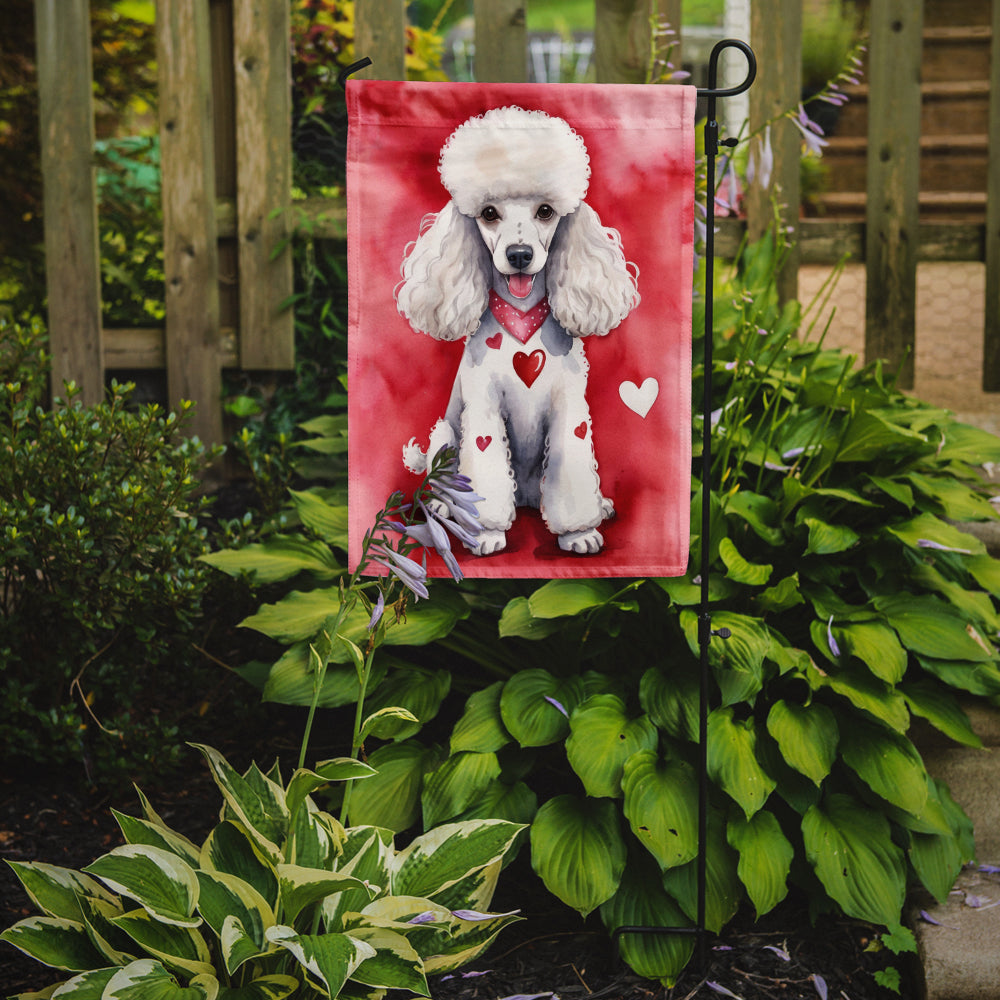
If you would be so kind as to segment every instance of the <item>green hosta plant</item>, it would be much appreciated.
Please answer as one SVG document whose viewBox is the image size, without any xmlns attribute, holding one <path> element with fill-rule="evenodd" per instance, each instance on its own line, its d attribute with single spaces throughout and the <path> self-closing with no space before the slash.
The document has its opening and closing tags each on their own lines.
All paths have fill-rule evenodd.
<svg viewBox="0 0 1000 1000">
<path fill-rule="evenodd" d="M 750 248 L 716 292 L 711 536 L 700 538 L 701 483 L 693 482 L 693 567 L 707 544 L 712 627 L 732 633 L 709 646 L 707 927 L 718 932 L 744 903 L 765 914 L 795 887 L 807 894 L 815 912 L 833 910 L 886 927 L 902 941 L 901 911 L 908 884 L 921 884 L 941 900 L 974 850 L 970 822 L 942 784 L 928 776 L 909 730 L 918 717 L 964 746 L 980 745 L 958 698 L 1000 695 L 1000 562 L 954 523 L 995 517 L 975 466 L 1000 459 L 1000 440 L 896 391 L 876 363 L 857 370 L 849 358 L 795 335 L 804 327 L 799 305 L 778 306 L 772 283 L 778 252 L 768 241 Z M 352 807 L 365 822 L 398 826 L 422 815 L 425 825 L 485 815 L 530 823 L 531 862 L 551 892 L 582 914 L 598 911 L 609 929 L 642 924 L 685 927 L 697 919 L 697 802 L 700 582 L 694 569 L 684 578 L 634 581 L 554 580 L 509 598 L 499 618 L 499 650 L 519 668 L 472 693 L 452 730 L 446 758 L 412 738 L 380 746 L 369 755 L 380 774 L 356 789 Z M 624 935 L 622 953 L 637 972 L 671 982 L 691 955 L 691 937 Z M 695 399 L 704 374 L 696 357 Z"/>
<path fill-rule="evenodd" d="M 370 779 L 372 768 L 352 758 L 339 758 L 296 770 L 286 785 L 275 768 L 265 774 L 255 765 L 241 775 L 215 750 L 201 746 L 224 802 L 220 820 L 200 846 L 168 827 L 141 794 L 142 819 L 115 813 L 126 841 L 79 872 L 42 863 L 12 862 L 11 866 L 41 913 L 7 928 L 0 937 L 45 964 L 70 975 L 53 995 L 72 1000 L 278 1000 L 285 997 L 382 998 L 390 988 L 428 996 L 427 975 L 454 969 L 477 956 L 516 915 L 487 913 L 503 859 L 522 827 L 499 820 L 446 824 L 397 850 L 390 831 L 370 825 L 347 828 L 316 806 L 311 794 L 331 782 Z"/>
</svg>

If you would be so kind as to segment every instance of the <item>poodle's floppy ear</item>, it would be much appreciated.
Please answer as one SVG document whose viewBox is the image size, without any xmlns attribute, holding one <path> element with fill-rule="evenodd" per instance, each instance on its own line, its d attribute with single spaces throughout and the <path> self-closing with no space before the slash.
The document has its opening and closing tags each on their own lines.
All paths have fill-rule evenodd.
<svg viewBox="0 0 1000 1000">
<path fill-rule="evenodd" d="M 585 201 L 574 212 L 562 218 L 553 240 L 548 263 L 547 282 L 550 303 L 554 317 L 573 336 L 604 335 L 619 325 L 640 301 L 636 282 L 637 268 L 626 261 L 618 231 L 603 226 L 597 214 Z"/>
<path fill-rule="evenodd" d="M 418 239 L 407 247 L 401 270 L 404 279 L 395 290 L 396 306 L 415 330 L 445 341 L 461 339 L 474 333 L 488 304 L 490 265 L 488 254 L 474 219 L 461 215 L 450 201 L 422 230 Z"/>
</svg>

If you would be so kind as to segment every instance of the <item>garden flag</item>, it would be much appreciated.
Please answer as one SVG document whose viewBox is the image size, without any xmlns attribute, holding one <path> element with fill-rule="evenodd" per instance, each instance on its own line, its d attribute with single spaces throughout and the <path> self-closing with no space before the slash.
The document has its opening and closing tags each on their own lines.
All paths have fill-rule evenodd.
<svg viewBox="0 0 1000 1000">
<path fill-rule="evenodd" d="M 691 322 L 694 210 L 695 89 L 681 86 L 408 83 L 348 81 L 349 423 L 349 514 L 351 566 L 357 566 L 364 533 L 393 490 L 411 493 L 432 457 L 445 445 L 457 449 L 460 472 L 471 479 L 482 527 L 475 552 L 454 544 L 467 577 L 610 577 L 683 575 L 687 569 L 691 484 Z M 430 552 L 428 574 L 445 575 L 444 564 Z"/>
</svg>

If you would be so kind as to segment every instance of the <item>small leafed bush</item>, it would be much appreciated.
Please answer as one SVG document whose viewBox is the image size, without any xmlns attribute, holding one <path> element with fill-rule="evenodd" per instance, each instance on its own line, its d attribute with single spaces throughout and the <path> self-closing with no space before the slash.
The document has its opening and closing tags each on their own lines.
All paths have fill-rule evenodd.
<svg viewBox="0 0 1000 1000">
<path fill-rule="evenodd" d="M 522 827 L 499 820 L 445 825 L 397 850 L 390 831 L 370 826 L 345 827 L 317 807 L 310 795 L 331 782 L 369 779 L 374 770 L 353 758 L 339 758 L 296 770 L 286 786 L 275 767 L 265 774 L 255 765 L 240 775 L 217 751 L 201 746 L 225 803 L 219 822 L 200 846 L 166 826 L 142 795 L 143 819 L 114 813 L 127 841 L 79 872 L 42 863 L 13 862 L 11 866 L 42 915 L 24 919 L 2 933 L 1 938 L 54 969 L 75 974 L 59 987 L 58 996 L 118 1000 L 159 997 L 189 1000 L 281 1000 L 286 997 L 379 998 L 390 988 L 428 997 L 427 974 L 448 972 L 476 958 L 517 914 L 487 912 L 502 863 Z"/>
<path fill-rule="evenodd" d="M 156 713 L 157 682 L 164 684 L 192 661 L 186 641 L 198 620 L 207 575 L 197 557 L 207 550 L 205 531 L 197 521 L 203 504 L 193 498 L 208 455 L 203 445 L 185 433 L 187 404 L 175 415 L 154 406 L 130 407 L 131 386 L 113 384 L 104 403 L 84 407 L 74 386 L 66 385 L 66 398 L 44 408 L 46 365 L 40 324 L 1 324 L 0 332 L 0 740 L 5 758 L 56 764 L 84 760 L 92 772 L 119 768 L 142 756 L 176 753 L 176 731 Z"/>
</svg>

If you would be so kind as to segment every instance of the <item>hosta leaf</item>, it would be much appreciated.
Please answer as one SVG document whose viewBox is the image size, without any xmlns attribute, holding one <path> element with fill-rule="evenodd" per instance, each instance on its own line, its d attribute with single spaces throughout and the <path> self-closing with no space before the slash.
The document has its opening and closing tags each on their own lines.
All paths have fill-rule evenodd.
<svg viewBox="0 0 1000 1000">
<path fill-rule="evenodd" d="M 192 866 L 197 865 L 200 851 L 198 847 L 187 838 L 164 826 L 148 820 L 135 818 L 112 809 L 113 814 L 127 842 L 131 844 L 145 844 L 166 850 L 176 855 Z"/>
<path fill-rule="evenodd" d="M 200 886 L 199 911 L 219 938 L 223 940 L 223 929 L 228 919 L 238 921 L 241 935 L 251 940 L 255 955 L 265 948 L 264 930 L 275 923 L 275 917 L 270 905 L 251 885 L 233 876 L 217 872 L 198 871 L 198 877 Z M 244 958 L 234 964 L 229 960 L 233 949 L 226 949 L 227 972 L 232 975 Z"/>
<path fill-rule="evenodd" d="M 983 542 L 971 535 L 929 513 L 922 513 L 904 522 L 886 526 L 886 530 L 912 549 L 923 549 L 922 542 L 930 542 L 945 548 L 968 552 L 973 555 L 985 554 L 986 549 Z"/>
<path fill-rule="evenodd" d="M 725 510 L 727 515 L 734 515 L 747 523 L 758 536 L 770 546 L 781 546 L 784 537 L 779 508 L 771 497 L 745 490 L 740 490 L 725 500 Z"/>
<path fill-rule="evenodd" d="M 960 461 L 976 466 L 986 462 L 1000 462 L 1000 448 L 996 435 L 981 428 L 955 421 L 949 421 L 943 437 L 943 441 L 937 453 L 938 461 Z"/>
<path fill-rule="evenodd" d="M 98 877 L 113 891 L 136 901 L 154 918 L 164 923 L 184 927 L 195 927 L 202 921 L 195 913 L 199 892 L 198 880 L 191 866 L 171 852 L 142 844 L 128 844 L 114 849 L 88 866 L 85 871 Z"/>
<path fill-rule="evenodd" d="M 424 961 L 425 972 L 438 974 L 451 971 L 468 964 L 484 952 L 503 928 L 521 919 L 516 912 L 492 915 L 486 919 L 465 920 L 456 916 L 447 935 L 442 934 L 439 944 Z M 457 910 L 453 913 L 462 913 Z"/>
<path fill-rule="evenodd" d="M 337 996 L 347 980 L 364 961 L 375 956 L 375 949 L 367 943 L 343 933 L 335 933 L 319 935 L 299 935 L 289 926 L 278 925 L 267 930 L 267 937 L 270 942 L 289 951 L 314 980 L 321 984 L 331 996 Z"/>
<path fill-rule="evenodd" d="M 145 910 L 138 909 L 113 918 L 112 922 L 129 936 L 148 953 L 161 961 L 170 968 L 182 971 L 187 975 L 212 974 L 211 956 L 204 938 L 196 929 L 162 923 L 149 915 Z"/>
<path fill-rule="evenodd" d="M 842 552 L 850 548 L 857 543 L 859 536 L 850 526 L 830 524 L 817 518 L 807 517 L 802 520 L 808 528 L 808 541 L 805 555 L 828 555 Z"/>
<path fill-rule="evenodd" d="M 773 705 L 768 715 L 767 724 L 768 731 L 778 744 L 783 758 L 792 767 L 809 778 L 818 786 L 829 773 L 835 759 L 839 736 L 836 720 L 833 713 L 828 707 L 816 702 L 804 706 L 778 699 Z"/>
<path fill-rule="evenodd" d="M 707 757 L 708 774 L 717 785 L 739 804 L 748 818 L 761 808 L 777 784 L 758 763 L 756 752 L 757 737 L 753 717 L 740 722 L 734 718 L 732 707 L 714 709 L 709 715 Z"/>
<path fill-rule="evenodd" d="M 94 948 L 83 924 L 65 918 L 34 916 L 20 921 L 0 933 L 0 940 L 7 942 L 47 966 L 68 971 L 80 971 L 101 967 L 107 963 Z"/>
<path fill-rule="evenodd" d="M 970 589 L 966 584 L 961 584 L 947 578 L 928 562 L 915 566 L 910 577 L 920 588 L 935 592 L 964 616 L 994 635 L 1000 632 L 1000 620 L 991 595 L 983 591 Z"/>
<path fill-rule="evenodd" d="M 870 410 L 861 410 L 851 421 L 850 425 L 843 437 L 836 457 L 838 462 L 851 462 L 868 461 L 878 457 L 891 448 L 925 444 L 927 439 L 920 434 L 893 423 Z"/>
<path fill-rule="evenodd" d="M 762 586 L 767 583 L 773 570 L 773 565 L 751 563 L 742 556 L 730 538 L 724 536 L 719 543 L 719 555 L 727 569 L 727 576 L 736 582 L 750 586 Z"/>
<path fill-rule="evenodd" d="M 420 798 L 425 772 L 435 767 L 440 759 L 437 752 L 413 740 L 382 746 L 369 756 L 369 762 L 377 772 L 375 776 L 357 784 L 352 790 L 350 802 L 350 819 L 352 825 L 368 825 L 400 832 L 413 825 L 420 816 Z"/>
<path fill-rule="evenodd" d="M 200 861 L 200 867 L 205 871 L 225 873 L 236 877 L 249 884 L 274 908 L 277 901 L 277 877 L 273 867 L 253 841 L 243 825 L 230 821 L 224 821 L 216 826 L 202 846 Z"/>
<path fill-rule="evenodd" d="M 512 739 L 503 724 L 500 709 L 500 697 L 503 686 L 503 681 L 498 681 L 468 697 L 463 714 L 454 727 L 451 738 L 450 747 L 452 754 L 460 751 L 495 752 L 508 743 Z"/>
<path fill-rule="evenodd" d="M 905 867 L 902 852 L 892 841 L 889 823 L 882 814 L 843 794 L 832 794 L 823 802 L 810 808 L 803 819 L 802 830 L 807 858 L 827 892 L 841 907 L 848 916 L 882 925 L 898 924 L 905 894 Z"/>
<path fill-rule="evenodd" d="M 484 789 L 479 796 L 457 819 L 463 820 L 497 818 L 520 824 L 530 824 L 536 814 L 538 806 L 536 794 L 523 782 L 508 784 L 501 780 L 496 780 Z"/>
<path fill-rule="evenodd" d="M 832 630 L 842 652 L 856 657 L 866 664 L 873 675 L 891 685 L 897 684 L 906 672 L 907 654 L 893 630 L 877 622 L 860 622 L 833 626 Z"/>
<path fill-rule="evenodd" d="M 676 739 L 692 741 L 697 741 L 699 729 L 699 679 L 696 671 L 682 661 L 673 665 L 669 672 L 659 667 L 651 667 L 643 675 L 640 682 L 639 695 L 640 705 L 657 726 Z"/>
<path fill-rule="evenodd" d="M 976 748 L 983 746 L 982 740 L 974 730 L 968 716 L 951 691 L 932 680 L 915 681 L 903 683 L 900 688 L 911 712 L 925 719 L 950 738 L 963 745 Z"/>
<path fill-rule="evenodd" d="M 289 493 L 294 507 L 302 523 L 324 541 L 346 551 L 347 547 L 348 509 L 346 505 L 336 505 L 329 503 L 318 493 L 312 490 L 298 491 L 290 489 Z"/>
<path fill-rule="evenodd" d="M 327 871 L 280 863 L 277 867 L 278 873 L 283 915 L 285 919 L 294 921 L 305 907 L 318 902 L 329 896 L 350 889 L 369 890 L 362 881 L 350 875 L 346 875 L 341 872 Z M 372 889 L 370 896 L 375 895 Z"/>
<path fill-rule="evenodd" d="M 522 826 L 500 820 L 477 820 L 443 825 L 418 836 L 403 851 L 399 852 L 393 862 L 392 893 L 433 898 L 462 879 L 501 860 L 511 847 Z"/>
<path fill-rule="evenodd" d="M 581 799 L 566 794 L 547 800 L 538 811 L 530 832 L 532 865 L 550 892 L 585 916 L 611 897 L 617 890 L 625 867 L 626 850 L 619 826 L 618 811 L 614 803 L 605 799 Z"/>
<path fill-rule="evenodd" d="M 905 477 L 919 492 L 939 505 L 943 516 L 952 521 L 994 520 L 996 513 L 986 498 L 955 478 L 946 476 L 927 476 L 919 473 L 911 472 Z"/>
<path fill-rule="evenodd" d="M 48 916 L 59 917 L 75 921 L 81 920 L 83 916 L 79 900 L 80 896 L 90 896 L 114 903 L 116 899 L 95 879 L 74 870 L 48 864 L 36 862 L 7 861 L 35 906 Z"/>
<path fill-rule="evenodd" d="M 120 902 L 110 903 L 103 899 L 85 895 L 80 900 L 84 923 L 92 942 L 105 958 L 105 964 L 123 966 L 137 957 L 135 943 L 113 923 L 113 919 L 123 914 L 124 910 Z"/>
<path fill-rule="evenodd" d="M 416 734 L 422 725 L 435 717 L 443 700 L 450 690 L 451 674 L 447 671 L 410 667 L 393 671 L 374 691 L 366 701 L 366 709 L 371 712 L 389 708 L 402 708 L 412 714 L 414 720 L 396 719 L 387 719 L 380 724 L 379 738 L 385 739 L 404 740 Z"/>
<path fill-rule="evenodd" d="M 207 974 L 196 976 L 187 987 L 180 986 L 174 976 L 155 960 L 140 959 L 117 971 L 109 981 L 102 996 L 102 1000 L 217 1000 L 220 986 L 214 976 Z"/>
<path fill-rule="evenodd" d="M 675 901 L 662 888 L 655 866 L 638 857 L 630 858 L 616 893 L 600 907 L 600 915 L 607 930 L 612 933 L 620 927 L 686 927 L 692 924 Z M 624 933 L 619 939 L 620 955 L 638 975 L 659 981 L 669 988 L 690 960 L 694 947 L 694 936 L 687 934 Z"/>
<path fill-rule="evenodd" d="M 55 1000 L 102 1000 L 105 988 L 118 971 L 119 967 L 110 967 L 101 969 L 91 970 L 73 977 L 57 987 L 54 992 L 50 992 L 31 994 L 20 994 L 10 1000 L 28 1000 L 32 997 L 39 998 L 51 996 Z"/>
<path fill-rule="evenodd" d="M 256 782 L 238 774 L 228 763 L 223 756 L 212 748 L 204 745 L 192 744 L 206 756 L 216 784 L 228 806 L 249 832 L 265 855 L 274 863 L 280 856 L 278 845 L 283 839 L 287 831 L 288 817 L 284 791 L 280 786 L 266 778 Z"/>
<path fill-rule="evenodd" d="M 508 602 L 501 615 L 498 626 L 499 638 L 516 637 L 532 640 L 542 639 L 562 630 L 565 625 L 557 619 L 544 619 L 533 617 L 527 597 L 515 597 Z"/>
<path fill-rule="evenodd" d="M 737 873 L 755 909 L 758 919 L 779 903 L 788 894 L 787 880 L 795 850 L 784 834 L 774 814 L 762 809 L 749 820 L 738 816 L 729 821 L 727 829 L 727 841 L 739 854 Z"/>
<path fill-rule="evenodd" d="M 606 604 L 614 595 L 617 589 L 613 583 L 607 580 L 596 578 L 592 579 L 567 579 L 551 580 L 535 591 L 528 599 L 529 609 L 534 618 L 548 619 L 579 614 L 584 611 Z"/>
<path fill-rule="evenodd" d="M 286 807 L 290 813 L 296 813 L 307 797 L 320 788 L 334 781 L 356 780 L 372 777 L 378 773 L 373 767 L 354 758 L 345 757 L 332 759 L 318 763 L 313 770 L 303 768 L 296 770 L 289 782 L 285 795 Z"/>
<path fill-rule="evenodd" d="M 654 750 L 658 741 L 658 731 L 647 715 L 631 720 L 626 714 L 624 701 L 613 695 L 593 695 L 575 709 L 570 720 L 571 733 L 566 742 L 566 753 L 569 764 L 581 780 L 588 795 L 596 797 L 620 798 L 623 766 L 628 758 L 638 750 Z"/>
<path fill-rule="evenodd" d="M 756 606 L 760 611 L 777 613 L 804 603 L 805 599 L 800 590 L 799 576 L 797 572 L 780 580 L 777 584 L 764 590 L 754 598 Z"/>
<path fill-rule="evenodd" d="M 391 831 L 370 827 L 356 826 L 348 831 L 337 868 L 343 875 L 350 875 L 377 891 L 387 890 L 390 880 L 391 857 L 393 851 Z M 326 930 L 344 930 L 343 917 L 345 913 L 362 911 L 371 901 L 370 888 L 347 889 L 322 901 L 322 911 Z"/>
<path fill-rule="evenodd" d="M 909 714 L 901 694 L 882 681 L 872 676 L 868 670 L 849 666 L 840 668 L 829 674 L 823 674 L 813 666 L 806 672 L 807 679 L 814 689 L 827 688 L 847 700 L 856 707 L 868 712 L 899 732 L 905 732 L 909 724 Z"/>
<path fill-rule="evenodd" d="M 964 564 L 979 585 L 994 596 L 1000 596 L 1000 559 L 984 554 L 965 559 Z"/>
<path fill-rule="evenodd" d="M 560 679 L 543 669 L 528 669 L 517 673 L 505 683 L 500 700 L 501 715 L 504 726 L 522 746 L 544 746 L 563 739 L 569 731 L 569 716 L 584 697 L 582 680 L 577 677 Z"/>
<path fill-rule="evenodd" d="M 850 723 L 849 737 L 841 741 L 840 753 L 847 765 L 878 795 L 907 812 L 919 815 L 927 799 L 927 774 L 919 754 L 907 737 L 854 717 Z"/>
<path fill-rule="evenodd" d="M 354 939 L 363 941 L 375 948 L 375 955 L 363 961 L 351 975 L 352 979 L 368 986 L 389 989 L 403 989 L 422 996 L 430 996 L 421 957 L 403 935 L 385 928 L 360 926 L 351 930 L 351 935 Z"/>
<path fill-rule="evenodd" d="M 321 580 L 332 579 L 344 571 L 327 544 L 297 536 L 272 535 L 265 542 L 248 544 L 238 549 L 226 549 L 200 556 L 201 560 L 232 576 L 248 575 L 256 584 L 268 584 L 289 579 L 299 573 L 306 572 Z"/>
<path fill-rule="evenodd" d="M 698 824 L 697 811 L 698 793 L 697 780 L 690 766 L 678 760 L 660 760 L 652 749 L 635 753 L 625 763 L 622 784 L 624 795 L 623 811 L 635 836 L 656 860 L 662 870 L 686 863 L 698 854 Z"/>
<path fill-rule="evenodd" d="M 436 770 L 426 776 L 421 801 L 425 828 L 429 828 L 456 817 L 471 805 L 500 774 L 501 769 L 495 753 L 462 752 L 451 756 Z"/>
<path fill-rule="evenodd" d="M 263 683 L 262 700 L 281 704 L 308 706 L 312 704 L 315 697 L 316 674 L 312 668 L 309 643 L 304 641 L 292 644 L 270 668 Z M 343 666 L 331 663 L 324 674 L 317 701 L 317 707 L 334 708 L 356 702 L 359 694 L 359 682 L 354 666 Z M 368 686 L 374 688 L 384 679 L 387 668 L 387 657 L 377 657 L 373 665 Z"/>
<path fill-rule="evenodd" d="M 417 732 L 422 724 L 420 719 L 406 708 L 395 706 L 378 709 L 366 717 L 359 732 L 360 739 L 365 740 L 371 735 L 378 739 L 387 740 L 395 737 L 404 738 Z"/>
<path fill-rule="evenodd" d="M 915 832 L 910 833 L 909 860 L 925 888 L 942 904 L 946 902 L 964 862 L 963 855 L 956 837 L 951 834 L 930 834 Z"/>
<path fill-rule="evenodd" d="M 763 684 L 763 665 L 771 646 L 770 634 L 761 620 L 732 612 L 717 612 L 712 615 L 712 627 L 714 631 L 729 629 L 729 637 L 713 636 L 708 648 L 708 659 L 722 692 L 724 705 L 752 700 Z M 698 617 L 694 612 L 685 610 L 680 614 L 680 621 L 693 656 L 700 656 L 698 632 Z"/>
<path fill-rule="evenodd" d="M 995 664 L 988 662 L 953 661 L 936 659 L 931 657 L 918 656 L 917 660 L 923 669 L 949 686 L 975 695 L 988 696 L 1000 695 L 1000 670 Z"/>
<path fill-rule="evenodd" d="M 707 828 L 706 865 L 705 927 L 718 934 L 724 925 L 732 918 L 744 896 L 744 890 L 737 873 L 737 855 L 727 844 L 725 823 L 721 814 L 713 810 L 709 814 Z M 686 915 L 692 920 L 697 920 L 698 902 L 698 859 L 684 865 L 670 869 L 663 873 L 662 880 L 665 889 L 679 904 Z"/>
<path fill-rule="evenodd" d="M 875 605 L 897 632 L 904 646 L 918 654 L 944 660 L 968 660 L 976 663 L 996 659 L 995 651 L 974 626 L 950 606 L 931 596 L 886 595 L 874 598 Z"/>
<path fill-rule="evenodd" d="M 260 977 L 245 985 L 237 987 L 225 987 L 219 992 L 218 1000 L 284 1000 L 292 995 L 300 984 L 299 980 L 287 975 L 274 974 Z"/>
</svg>

